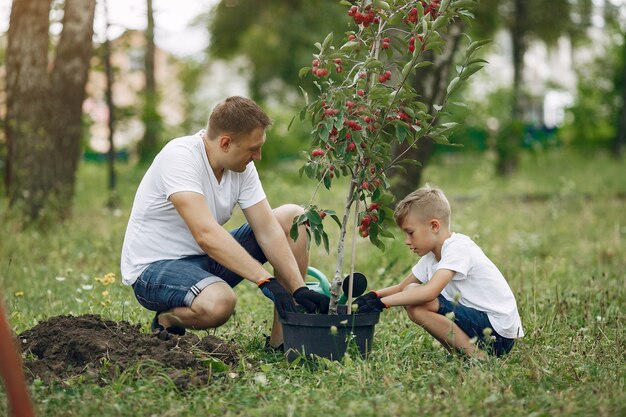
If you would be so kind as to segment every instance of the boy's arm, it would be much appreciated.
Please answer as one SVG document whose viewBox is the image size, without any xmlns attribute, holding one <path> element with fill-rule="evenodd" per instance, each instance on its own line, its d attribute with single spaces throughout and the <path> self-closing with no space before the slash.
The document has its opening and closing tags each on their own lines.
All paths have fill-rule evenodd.
<svg viewBox="0 0 626 417">
<path fill-rule="evenodd" d="M 447 284 L 451 281 L 455 274 L 455 271 L 444 269 L 439 269 L 427 283 L 418 287 L 412 288 L 406 291 L 398 292 L 388 295 L 379 294 L 382 303 L 389 307 L 395 306 L 416 305 L 424 304 L 433 300 L 439 295 Z M 415 282 L 418 280 L 414 278 Z"/>
<path fill-rule="evenodd" d="M 421 283 L 410 271 L 409 274 L 398 284 L 375 291 L 378 297 L 386 297 L 403 291 L 406 286 L 412 283 Z"/>
</svg>

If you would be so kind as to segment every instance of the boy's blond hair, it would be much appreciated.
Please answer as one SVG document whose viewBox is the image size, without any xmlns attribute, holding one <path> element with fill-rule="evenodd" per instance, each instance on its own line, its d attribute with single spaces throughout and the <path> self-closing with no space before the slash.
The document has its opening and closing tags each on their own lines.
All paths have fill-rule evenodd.
<svg viewBox="0 0 626 417">
<path fill-rule="evenodd" d="M 450 205 L 445 195 L 441 189 L 427 185 L 414 191 L 409 194 L 397 204 L 394 214 L 394 218 L 397 224 L 401 226 L 409 212 L 415 213 L 425 220 L 436 219 L 443 223 L 449 227 L 450 223 L 451 212 Z"/>
</svg>

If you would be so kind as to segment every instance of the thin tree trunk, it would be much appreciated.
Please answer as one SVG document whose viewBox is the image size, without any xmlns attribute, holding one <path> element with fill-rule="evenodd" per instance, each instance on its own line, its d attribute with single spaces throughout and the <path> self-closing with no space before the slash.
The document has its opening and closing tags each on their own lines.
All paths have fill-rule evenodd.
<svg viewBox="0 0 626 417">
<path fill-rule="evenodd" d="M 447 41 L 447 47 L 443 54 L 433 57 L 432 51 L 428 51 L 424 59 L 428 61 L 434 61 L 434 65 L 421 69 L 413 79 L 413 86 L 424 102 L 428 107 L 428 111 L 432 112 L 434 106 L 442 103 L 445 97 L 455 54 L 459 46 L 464 26 L 461 21 L 456 21 L 450 26 L 449 32 L 443 36 Z M 393 193 L 398 201 L 419 186 L 421 182 L 423 171 L 432 156 L 435 147 L 433 142 L 428 136 L 420 139 L 416 148 L 412 148 L 404 155 L 404 159 L 412 159 L 418 161 L 420 165 L 409 165 L 405 167 L 407 172 L 395 176 L 394 181 Z M 395 149 L 394 153 L 396 157 L 406 151 L 408 144 L 405 143 Z"/>
<path fill-rule="evenodd" d="M 526 50 L 526 39 L 528 12 L 527 0 L 514 0 L 514 14 L 512 18 L 511 35 L 512 44 L 513 72 L 511 115 L 511 125 L 507 128 L 503 130 L 503 134 L 498 137 L 497 150 L 498 157 L 496 171 L 500 176 L 507 176 L 513 173 L 517 168 L 519 164 L 519 155 L 523 133 L 523 102 L 522 91 L 524 68 L 524 57 Z"/>
<path fill-rule="evenodd" d="M 65 0 L 63 29 L 52 65 L 48 64 L 48 32 L 50 0 L 14 0 L 11 15 L 7 53 L 7 118 L 6 129 L 8 146 L 7 191 L 10 205 L 23 209 L 27 219 L 34 220 L 46 214 L 53 218 L 63 218 L 69 215 L 74 191 L 75 177 L 80 151 L 80 142 L 82 135 L 82 106 L 93 47 L 92 41 L 95 0 Z"/>
<path fill-rule="evenodd" d="M 106 90 L 105 92 L 108 111 L 108 126 L 109 130 L 108 135 L 109 148 L 107 156 L 108 176 L 108 186 L 110 194 L 107 205 L 112 208 L 116 206 L 115 190 L 116 186 L 116 181 L 115 162 L 116 152 L 114 143 L 115 123 L 115 109 L 113 99 L 113 72 L 111 62 L 111 44 L 108 35 L 109 22 L 108 11 L 108 1 L 104 0 L 104 4 L 106 24 L 105 35 L 105 39 L 103 47 L 103 61 L 106 79 Z"/>
<path fill-rule="evenodd" d="M 139 147 L 139 157 L 142 162 L 150 162 L 157 152 L 158 142 L 158 138 L 161 128 L 161 120 L 158 111 L 158 94 L 156 90 L 155 69 L 155 53 L 154 32 L 155 26 L 153 12 L 153 4 L 152 0 L 147 0 L 147 21 L 146 38 L 145 61 L 145 99 L 143 113 L 143 120 L 145 129 L 143 137 Z"/>
<path fill-rule="evenodd" d="M 626 75 L 624 75 L 624 71 L 626 71 L 626 31 L 623 36 L 622 53 L 622 63 L 621 68 L 623 68 L 622 74 L 619 74 L 617 79 L 618 83 L 621 82 L 621 93 L 622 97 L 621 108 L 618 117 L 617 132 L 612 146 L 613 154 L 618 157 L 622 155 L 626 146 Z"/>
</svg>

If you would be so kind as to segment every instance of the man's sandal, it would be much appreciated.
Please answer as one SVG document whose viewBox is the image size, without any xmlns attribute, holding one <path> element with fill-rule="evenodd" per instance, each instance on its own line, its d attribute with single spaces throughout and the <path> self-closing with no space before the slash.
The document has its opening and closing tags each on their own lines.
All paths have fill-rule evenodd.
<svg viewBox="0 0 626 417">
<path fill-rule="evenodd" d="M 151 324 L 151 330 L 154 334 L 155 332 L 159 333 L 165 331 L 171 334 L 181 336 L 185 335 L 185 329 L 181 327 L 177 326 L 171 326 L 166 328 L 158 322 L 158 318 L 160 313 L 156 313 L 156 314 Z"/>
</svg>

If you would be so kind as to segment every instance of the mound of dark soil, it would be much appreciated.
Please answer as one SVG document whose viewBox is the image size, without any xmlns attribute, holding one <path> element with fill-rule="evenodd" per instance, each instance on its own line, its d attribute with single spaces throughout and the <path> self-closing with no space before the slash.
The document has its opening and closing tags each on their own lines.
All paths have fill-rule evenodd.
<svg viewBox="0 0 626 417">
<path fill-rule="evenodd" d="M 182 387 L 207 383 L 214 369 L 223 369 L 238 362 L 237 346 L 214 336 L 207 336 L 201 339 L 194 334 L 189 333 L 181 337 L 171 335 L 165 331 L 152 334 L 141 333 L 139 324 L 134 325 L 125 321 L 117 322 L 103 319 L 95 314 L 82 316 L 61 316 L 53 317 L 20 334 L 18 340 L 24 355 L 24 364 L 27 376 L 32 380 L 38 378 L 47 383 L 54 381 L 62 381 L 81 375 L 94 382 L 102 384 L 126 371 L 132 377 L 149 376 L 151 372 L 161 375 L 165 369 L 169 377 L 177 386 Z"/>
</svg>

